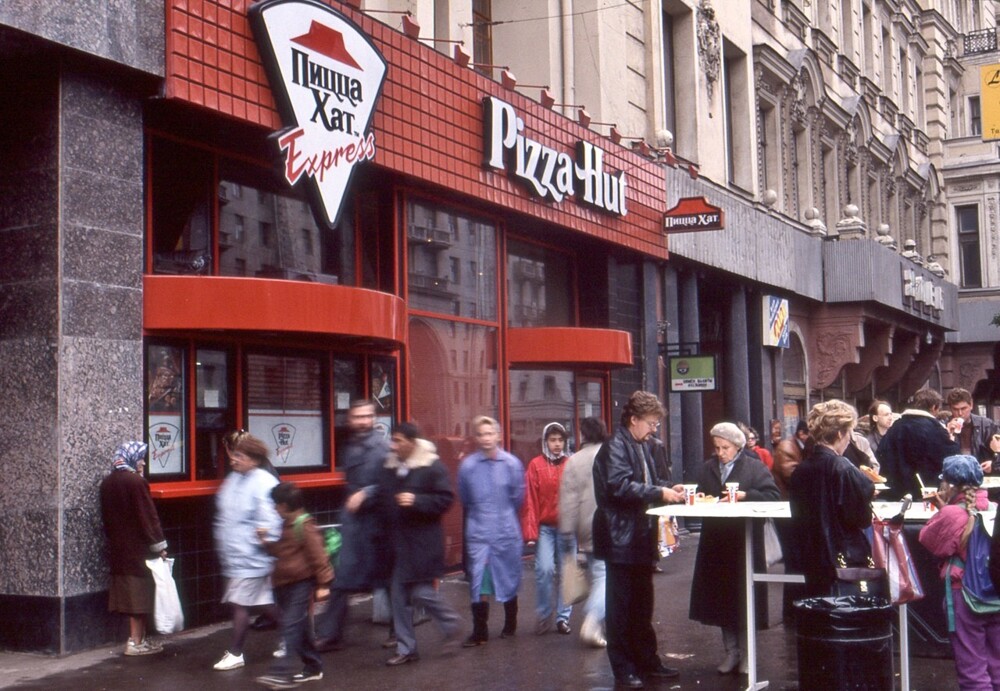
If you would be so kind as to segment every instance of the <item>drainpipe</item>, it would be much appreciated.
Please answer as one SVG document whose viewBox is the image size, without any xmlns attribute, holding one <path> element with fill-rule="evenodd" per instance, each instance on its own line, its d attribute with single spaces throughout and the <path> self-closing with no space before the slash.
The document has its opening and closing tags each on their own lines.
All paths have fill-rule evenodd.
<svg viewBox="0 0 1000 691">
<path fill-rule="evenodd" d="M 573 0 L 560 0 L 560 9 L 562 29 L 562 62 L 561 66 L 562 72 L 562 91 L 561 98 L 563 104 L 574 104 L 575 78 L 573 27 Z M 563 114 L 571 117 L 575 115 L 564 107 Z"/>
</svg>

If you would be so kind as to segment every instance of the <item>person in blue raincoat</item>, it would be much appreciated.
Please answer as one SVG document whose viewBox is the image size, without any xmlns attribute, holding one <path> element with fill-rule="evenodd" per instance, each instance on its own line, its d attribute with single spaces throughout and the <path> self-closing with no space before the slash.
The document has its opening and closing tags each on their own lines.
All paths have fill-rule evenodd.
<svg viewBox="0 0 1000 691">
<path fill-rule="evenodd" d="M 458 471 L 458 493 L 465 512 L 464 528 L 467 572 L 470 585 L 473 632 L 463 645 L 467 648 L 484 644 L 488 641 L 489 595 L 504 604 L 505 620 L 501 637 L 509 637 L 515 634 L 518 607 L 517 598 L 522 569 L 523 539 L 520 522 L 520 513 L 525 494 L 524 467 L 521 461 L 502 449 L 499 423 L 492 418 L 481 416 L 472 421 L 477 450 L 463 460 Z"/>
</svg>

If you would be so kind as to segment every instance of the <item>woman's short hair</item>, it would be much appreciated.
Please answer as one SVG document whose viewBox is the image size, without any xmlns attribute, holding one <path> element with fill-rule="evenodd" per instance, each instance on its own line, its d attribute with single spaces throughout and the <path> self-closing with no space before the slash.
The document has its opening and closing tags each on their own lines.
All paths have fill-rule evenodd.
<svg viewBox="0 0 1000 691">
<path fill-rule="evenodd" d="M 601 443 L 605 441 L 607 437 L 607 429 L 604 423 L 600 418 L 590 417 L 586 417 L 580 420 L 580 431 L 583 443 Z"/>
<path fill-rule="evenodd" d="M 833 399 L 816 404 L 812 408 L 807 419 L 809 433 L 815 443 L 824 443 L 829 444 L 840 438 L 845 431 L 849 431 L 856 423 L 858 415 L 854 407 L 839 399 Z"/>
<path fill-rule="evenodd" d="M 488 416 L 481 415 L 474 418 L 472 424 L 473 430 L 476 431 L 483 425 L 489 425 L 493 427 L 494 431 L 498 434 L 500 433 L 500 426 L 497 420 Z"/>
<path fill-rule="evenodd" d="M 240 452 L 253 460 L 255 464 L 266 468 L 270 466 L 269 455 L 270 449 L 263 441 L 243 429 L 226 434 L 222 443 L 229 452 Z"/>
<path fill-rule="evenodd" d="M 643 417 L 647 415 L 655 415 L 660 418 L 664 417 L 666 411 L 661 401 L 655 394 L 645 391 L 639 390 L 632 393 L 629 399 L 622 410 L 621 419 L 621 425 L 628 426 L 632 417 Z"/>
</svg>

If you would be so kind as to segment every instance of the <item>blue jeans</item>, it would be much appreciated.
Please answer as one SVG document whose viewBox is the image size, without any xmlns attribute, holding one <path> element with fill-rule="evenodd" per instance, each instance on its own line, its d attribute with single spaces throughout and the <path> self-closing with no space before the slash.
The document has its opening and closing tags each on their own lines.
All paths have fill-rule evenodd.
<svg viewBox="0 0 1000 691">
<path fill-rule="evenodd" d="M 540 525 L 535 550 L 536 603 L 536 612 L 539 620 L 548 620 L 555 609 L 556 621 L 568 621 L 573 607 L 563 604 L 561 590 L 561 578 L 562 562 L 566 555 L 575 555 L 576 549 L 575 535 L 567 534 L 560 534 L 555 526 Z"/>
<path fill-rule="evenodd" d="M 591 553 L 587 553 L 587 565 L 591 582 L 589 596 L 583 607 L 585 615 L 591 616 L 599 622 L 603 623 L 605 619 L 606 577 L 607 566 L 604 560 L 598 559 Z"/>
<path fill-rule="evenodd" d="M 306 673 L 317 673 L 323 670 L 322 661 L 315 649 L 311 638 L 308 634 L 308 610 L 314 586 L 313 580 L 304 580 L 276 587 L 273 592 L 281 612 L 281 633 L 286 649 L 286 656 L 278 660 L 271 666 L 271 673 L 286 677 L 292 676 L 296 658 L 301 658 Z"/>
</svg>

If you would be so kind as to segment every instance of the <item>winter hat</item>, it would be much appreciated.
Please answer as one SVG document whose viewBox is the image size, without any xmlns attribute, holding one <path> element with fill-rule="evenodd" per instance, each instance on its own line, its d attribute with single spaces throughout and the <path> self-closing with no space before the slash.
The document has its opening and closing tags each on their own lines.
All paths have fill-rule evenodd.
<svg viewBox="0 0 1000 691">
<path fill-rule="evenodd" d="M 983 481 L 983 472 L 977 460 L 972 455 L 954 455 L 945 458 L 943 462 L 943 470 L 938 479 L 945 481 L 954 486 L 968 486 L 979 487 Z"/>
<path fill-rule="evenodd" d="M 729 422 L 721 422 L 712 427 L 710 431 L 710 436 L 714 437 L 718 437 L 730 442 L 738 447 L 744 447 L 746 443 L 746 435 L 741 431 L 737 425 Z"/>
<path fill-rule="evenodd" d="M 114 453 L 113 460 L 113 466 L 114 470 L 136 471 L 138 463 L 146 457 L 148 447 L 146 443 L 135 441 L 131 441 L 119 444 Z"/>
</svg>

